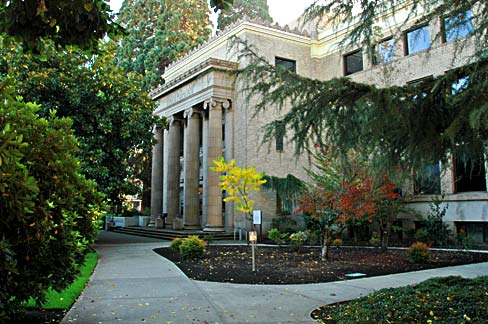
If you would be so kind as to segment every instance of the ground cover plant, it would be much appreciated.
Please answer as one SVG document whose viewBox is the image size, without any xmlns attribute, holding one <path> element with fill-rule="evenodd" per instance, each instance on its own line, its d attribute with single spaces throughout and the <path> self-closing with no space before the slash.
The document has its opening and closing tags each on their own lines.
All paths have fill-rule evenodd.
<svg viewBox="0 0 488 324">
<path fill-rule="evenodd" d="M 448 324 L 471 323 L 488 323 L 488 276 L 471 279 L 456 277 L 434 278 L 413 286 L 383 289 L 367 296 L 350 302 L 324 306 L 317 309 L 312 313 L 312 317 L 320 323 L 341 324 L 348 323 L 360 323 L 364 324 L 375 323 L 441 323 Z"/>
<path fill-rule="evenodd" d="M 319 247 L 273 247 L 257 246 L 256 251 L 256 272 L 251 271 L 251 246 L 233 246 L 211 245 L 206 247 L 205 251 L 200 258 L 189 259 L 185 258 L 179 253 L 169 248 L 162 248 L 154 250 L 159 254 L 172 261 L 189 277 L 196 280 L 254 284 L 291 284 L 329 282 L 347 279 L 346 274 L 361 272 L 368 276 L 374 276 L 455 265 L 488 261 L 488 253 L 470 253 L 459 251 L 441 251 L 431 250 L 429 260 L 424 263 L 415 263 L 410 260 L 406 249 L 390 249 L 383 253 L 380 248 L 355 248 L 347 247 L 331 248 L 329 262 L 320 261 L 321 251 Z"/>
</svg>

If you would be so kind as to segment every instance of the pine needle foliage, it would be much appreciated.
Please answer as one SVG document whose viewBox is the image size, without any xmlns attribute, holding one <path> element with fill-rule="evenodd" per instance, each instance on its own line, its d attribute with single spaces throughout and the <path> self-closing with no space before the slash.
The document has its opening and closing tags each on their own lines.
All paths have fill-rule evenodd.
<svg viewBox="0 0 488 324">
<path fill-rule="evenodd" d="M 443 75 L 412 84 L 382 88 L 372 85 L 354 82 L 348 78 L 335 78 L 325 81 L 307 78 L 274 66 L 258 53 L 255 48 L 239 38 L 234 38 L 233 45 L 241 47 L 240 58 L 251 63 L 236 72 L 249 98 L 259 98 L 255 108 L 256 115 L 267 109 L 274 109 L 280 117 L 265 125 L 264 142 L 275 139 L 278 130 L 283 128 L 291 130 L 291 140 L 295 145 L 295 154 L 299 155 L 316 145 L 333 144 L 335 154 L 346 156 L 350 149 L 361 153 L 372 161 L 372 167 L 393 171 L 399 168 L 406 170 L 438 161 L 445 161 L 451 152 L 463 159 L 482 159 L 488 138 L 488 59 L 482 59 L 472 64 L 450 71 Z M 468 80 L 462 89 L 453 92 L 453 85 L 463 79 Z"/>
<path fill-rule="evenodd" d="M 227 9 L 222 9 L 220 14 L 218 18 L 218 30 L 224 30 L 228 26 L 236 22 L 246 16 L 251 19 L 260 21 L 264 23 L 272 23 L 273 20 L 269 13 L 269 8 L 266 0 L 235 0 L 232 6 Z"/>
<path fill-rule="evenodd" d="M 268 176 L 266 174 L 263 178 L 267 182 L 263 184 L 263 188 L 275 191 L 278 197 L 281 202 L 281 206 L 283 210 L 290 211 L 294 210 L 298 204 L 298 200 L 301 195 L 306 189 L 305 183 L 301 180 L 290 174 L 289 173 L 286 177 L 282 178 L 273 176 Z"/>
<path fill-rule="evenodd" d="M 210 27 L 209 12 L 207 1 L 203 0 L 172 1 L 166 0 L 162 1 L 154 0 L 125 0 L 121 8 L 118 22 L 126 29 L 128 36 L 122 42 L 117 52 L 118 64 L 128 70 L 143 75 L 145 79 L 145 90 L 149 91 L 151 87 L 155 87 L 165 82 L 161 78 L 166 66 L 208 39 L 211 32 Z"/>
</svg>

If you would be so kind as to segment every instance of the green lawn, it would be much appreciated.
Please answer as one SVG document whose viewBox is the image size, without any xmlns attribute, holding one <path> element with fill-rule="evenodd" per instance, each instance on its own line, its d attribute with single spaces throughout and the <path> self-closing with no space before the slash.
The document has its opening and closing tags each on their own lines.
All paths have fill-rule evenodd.
<svg viewBox="0 0 488 324">
<path fill-rule="evenodd" d="M 344 324 L 359 323 L 363 324 L 384 323 L 407 324 L 413 323 L 436 324 L 477 324 L 488 323 L 488 276 L 471 279 L 466 279 L 459 277 L 451 277 L 430 279 L 414 286 L 384 289 L 362 298 L 349 302 L 332 305 L 323 306 L 313 312 L 311 316 L 320 323 L 335 324 Z"/>
<path fill-rule="evenodd" d="M 46 302 L 42 306 L 43 309 L 69 309 L 84 289 L 87 282 L 97 263 L 97 254 L 94 252 L 86 254 L 85 261 L 80 270 L 81 271 L 79 275 L 71 285 L 61 292 L 49 290 L 46 295 Z M 33 299 L 30 299 L 27 303 L 23 304 L 26 308 L 37 308 Z"/>
</svg>

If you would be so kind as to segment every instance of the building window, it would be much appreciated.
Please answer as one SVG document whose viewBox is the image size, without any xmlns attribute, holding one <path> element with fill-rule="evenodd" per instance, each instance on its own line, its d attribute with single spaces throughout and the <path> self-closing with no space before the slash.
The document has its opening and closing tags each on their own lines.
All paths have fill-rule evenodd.
<svg viewBox="0 0 488 324">
<path fill-rule="evenodd" d="M 471 9 L 454 15 L 449 17 L 445 17 L 443 20 L 443 37 L 445 42 L 453 40 L 467 36 L 473 32 L 472 16 Z"/>
<path fill-rule="evenodd" d="M 282 122 L 277 122 L 276 127 L 276 151 L 278 151 L 282 152 L 284 148 L 284 136 L 285 130 Z"/>
<path fill-rule="evenodd" d="M 457 238 L 460 244 L 468 242 L 478 244 L 488 243 L 488 222 L 483 222 L 455 222 Z"/>
<path fill-rule="evenodd" d="M 344 73 L 346 76 L 363 70 L 363 61 L 362 52 L 361 50 L 357 50 L 344 56 Z"/>
<path fill-rule="evenodd" d="M 430 30 L 429 32 L 428 26 L 423 26 L 418 28 L 406 32 L 405 37 L 406 47 L 405 45 L 406 53 L 404 54 L 408 55 L 416 53 L 425 50 L 429 49 L 431 45 L 430 34 Z"/>
<path fill-rule="evenodd" d="M 377 64 L 382 64 L 394 61 L 395 59 L 395 41 L 392 39 L 387 39 L 374 46 L 374 64 L 379 65 Z"/>
<path fill-rule="evenodd" d="M 460 158 L 455 158 L 455 182 L 456 192 L 486 191 L 486 175 L 484 163 L 484 159 L 468 159 L 464 161 Z"/>
<path fill-rule="evenodd" d="M 415 177 L 415 194 L 441 194 L 440 175 L 440 165 L 441 164 L 437 163 L 432 165 L 427 166 L 421 170 L 416 172 Z"/>
<path fill-rule="evenodd" d="M 276 67 L 280 67 L 291 72 L 296 73 L 296 61 L 288 59 L 277 57 L 275 57 L 275 65 Z"/>
</svg>

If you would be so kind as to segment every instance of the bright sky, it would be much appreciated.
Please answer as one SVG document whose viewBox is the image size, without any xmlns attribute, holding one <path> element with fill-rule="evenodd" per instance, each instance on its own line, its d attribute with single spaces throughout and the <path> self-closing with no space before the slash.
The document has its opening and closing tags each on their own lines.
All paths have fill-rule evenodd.
<svg viewBox="0 0 488 324">
<path fill-rule="evenodd" d="M 303 11 L 315 0 L 267 0 L 271 17 L 281 25 L 285 25 L 293 20 L 303 13 Z M 111 8 L 114 12 L 118 12 L 120 7 L 123 0 L 109 0 Z"/>
</svg>

